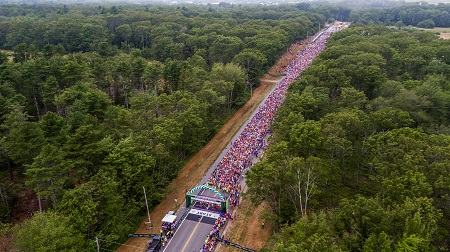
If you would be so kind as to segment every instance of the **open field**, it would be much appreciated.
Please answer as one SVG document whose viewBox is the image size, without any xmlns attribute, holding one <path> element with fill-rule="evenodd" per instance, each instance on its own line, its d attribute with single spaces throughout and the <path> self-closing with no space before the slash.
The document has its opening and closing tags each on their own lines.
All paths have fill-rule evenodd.
<svg viewBox="0 0 450 252">
<path fill-rule="evenodd" d="M 440 38 L 445 39 L 450 39 L 450 27 L 436 27 L 432 29 L 418 28 L 417 26 L 416 29 L 421 30 L 429 31 L 434 32 L 439 32 L 440 34 Z"/>
</svg>

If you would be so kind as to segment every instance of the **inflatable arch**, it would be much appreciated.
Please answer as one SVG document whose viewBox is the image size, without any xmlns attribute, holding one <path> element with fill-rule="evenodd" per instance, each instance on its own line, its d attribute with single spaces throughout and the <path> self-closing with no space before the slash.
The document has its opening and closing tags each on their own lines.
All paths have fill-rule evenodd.
<svg viewBox="0 0 450 252">
<path fill-rule="evenodd" d="M 192 195 L 196 190 L 201 189 L 207 189 L 213 191 L 222 201 L 226 201 L 225 200 L 223 196 L 220 192 L 213 188 L 207 185 L 200 185 L 198 186 L 197 186 L 190 190 L 187 194 L 191 194 Z"/>
</svg>

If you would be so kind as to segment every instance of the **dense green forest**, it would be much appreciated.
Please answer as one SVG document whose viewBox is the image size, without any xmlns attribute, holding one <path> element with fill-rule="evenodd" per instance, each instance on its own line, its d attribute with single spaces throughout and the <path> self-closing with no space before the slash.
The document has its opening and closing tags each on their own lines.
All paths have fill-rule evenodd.
<svg viewBox="0 0 450 252">
<path fill-rule="evenodd" d="M 389 16 L 395 9 L 352 10 L 346 7 L 308 4 L 269 6 L 238 6 L 223 3 L 213 6 L 85 5 L 2 5 L 0 11 L 0 56 L 0 238 L 14 234 L 13 246 L 23 251 L 82 251 L 95 248 L 94 237 L 107 241 L 101 248 L 113 249 L 133 231 L 144 213 L 142 186 L 146 188 L 151 208 L 164 197 L 167 186 L 187 160 L 211 138 L 231 114 L 248 100 L 252 87 L 258 85 L 258 79 L 291 44 L 317 32 L 327 20 L 351 20 L 362 23 L 413 24 L 435 17 L 428 13 L 409 21 L 405 19 L 422 12 L 448 14 L 448 5 L 395 7 L 402 13 L 411 9 L 408 15 Z M 264 162 L 258 163 L 248 176 L 254 202 L 266 200 L 271 204 L 274 223 L 291 225 L 283 228 L 274 248 L 281 251 L 302 251 L 310 248 L 377 251 L 402 250 L 415 246 L 420 251 L 449 250 L 450 211 L 449 200 L 449 79 L 450 48 L 447 41 L 438 40 L 430 33 L 394 31 L 381 27 L 356 25 L 331 37 L 328 48 L 292 87 L 275 125 L 271 148 Z M 12 228 L 20 216 L 39 212 L 39 208 L 45 211 Z M 22 197 L 30 201 L 24 210 Z"/>
<path fill-rule="evenodd" d="M 420 31 L 404 31 L 378 26 L 352 25 L 348 28 L 332 35 L 326 48 L 297 81 L 290 86 L 286 99 L 280 109 L 273 127 L 274 133 L 264 160 L 254 165 L 247 175 L 249 195 L 254 203 L 265 201 L 269 204 L 271 221 L 282 228 L 269 250 L 283 251 L 450 251 L 450 41 L 439 39 L 431 33 Z"/>
<path fill-rule="evenodd" d="M 83 251 L 95 248 L 94 237 L 103 240 L 102 249 L 114 249 L 135 229 L 145 212 L 142 187 L 145 187 L 151 208 L 164 197 L 168 185 L 186 161 L 208 141 L 234 111 L 248 100 L 252 87 L 258 85 L 258 79 L 291 44 L 316 32 L 325 24 L 326 17 L 312 9 L 307 12 L 291 6 L 231 8 L 227 6 L 208 7 L 156 6 L 98 6 L 6 5 L 0 7 L 0 48 L 8 51 L 0 51 L 0 222 L 3 226 L 0 237 L 14 234 L 13 246 L 22 251 Z M 10 223 L 17 223 L 19 216 L 32 218 L 10 229 Z M 44 214 L 37 214 L 41 208 Z"/>
<path fill-rule="evenodd" d="M 443 4 L 443 3 L 435 5 L 424 2 L 420 2 L 420 6 L 418 3 L 413 3 L 401 6 L 380 8 L 375 8 L 356 10 L 352 11 L 349 21 L 354 22 L 359 22 L 365 24 L 375 24 L 403 26 L 416 26 L 425 28 L 442 27 L 450 27 L 450 4 Z"/>
</svg>

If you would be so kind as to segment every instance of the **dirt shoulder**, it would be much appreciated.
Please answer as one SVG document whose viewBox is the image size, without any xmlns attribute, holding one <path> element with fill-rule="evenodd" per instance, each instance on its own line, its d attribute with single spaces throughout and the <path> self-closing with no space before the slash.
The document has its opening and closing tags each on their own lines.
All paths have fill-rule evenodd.
<svg viewBox="0 0 450 252">
<path fill-rule="evenodd" d="M 192 157 L 179 173 L 176 179 L 170 184 L 168 193 L 163 201 L 150 213 L 153 224 L 153 227 L 147 229 L 145 225 L 146 218 L 144 218 L 136 232 L 137 233 L 159 233 L 159 229 L 162 219 L 168 211 L 174 210 L 175 206 L 174 199 L 184 199 L 186 188 L 190 189 L 196 186 L 208 169 L 244 123 L 281 77 L 282 68 L 288 64 L 296 53 L 304 47 L 295 43 L 288 51 L 270 70 L 261 80 L 261 85 L 254 90 L 251 99 L 230 118 L 216 135 L 197 154 Z M 238 217 L 236 221 L 232 222 L 228 228 L 228 232 L 232 233 L 241 234 L 236 241 L 252 248 L 263 248 L 267 241 L 271 232 L 270 227 L 266 225 L 263 236 L 259 233 L 245 232 L 249 230 L 256 230 L 261 228 L 260 216 L 264 208 L 263 206 L 254 207 L 244 198 L 236 213 Z M 115 251 L 119 252 L 144 251 L 148 239 L 130 238 Z M 219 249 L 215 251 L 232 251 Z"/>
</svg>

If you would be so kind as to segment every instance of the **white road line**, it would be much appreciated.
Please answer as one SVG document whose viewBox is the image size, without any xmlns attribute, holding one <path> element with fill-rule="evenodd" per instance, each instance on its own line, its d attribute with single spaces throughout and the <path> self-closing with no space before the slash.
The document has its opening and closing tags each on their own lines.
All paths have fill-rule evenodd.
<svg viewBox="0 0 450 252">
<path fill-rule="evenodd" d="M 182 222 L 175 231 L 171 239 L 169 239 L 169 240 L 165 247 L 164 246 L 164 250 L 161 252 L 164 252 L 171 242 L 175 236 L 178 231 L 184 223 L 186 219 L 187 215 L 183 220 Z"/>
</svg>

